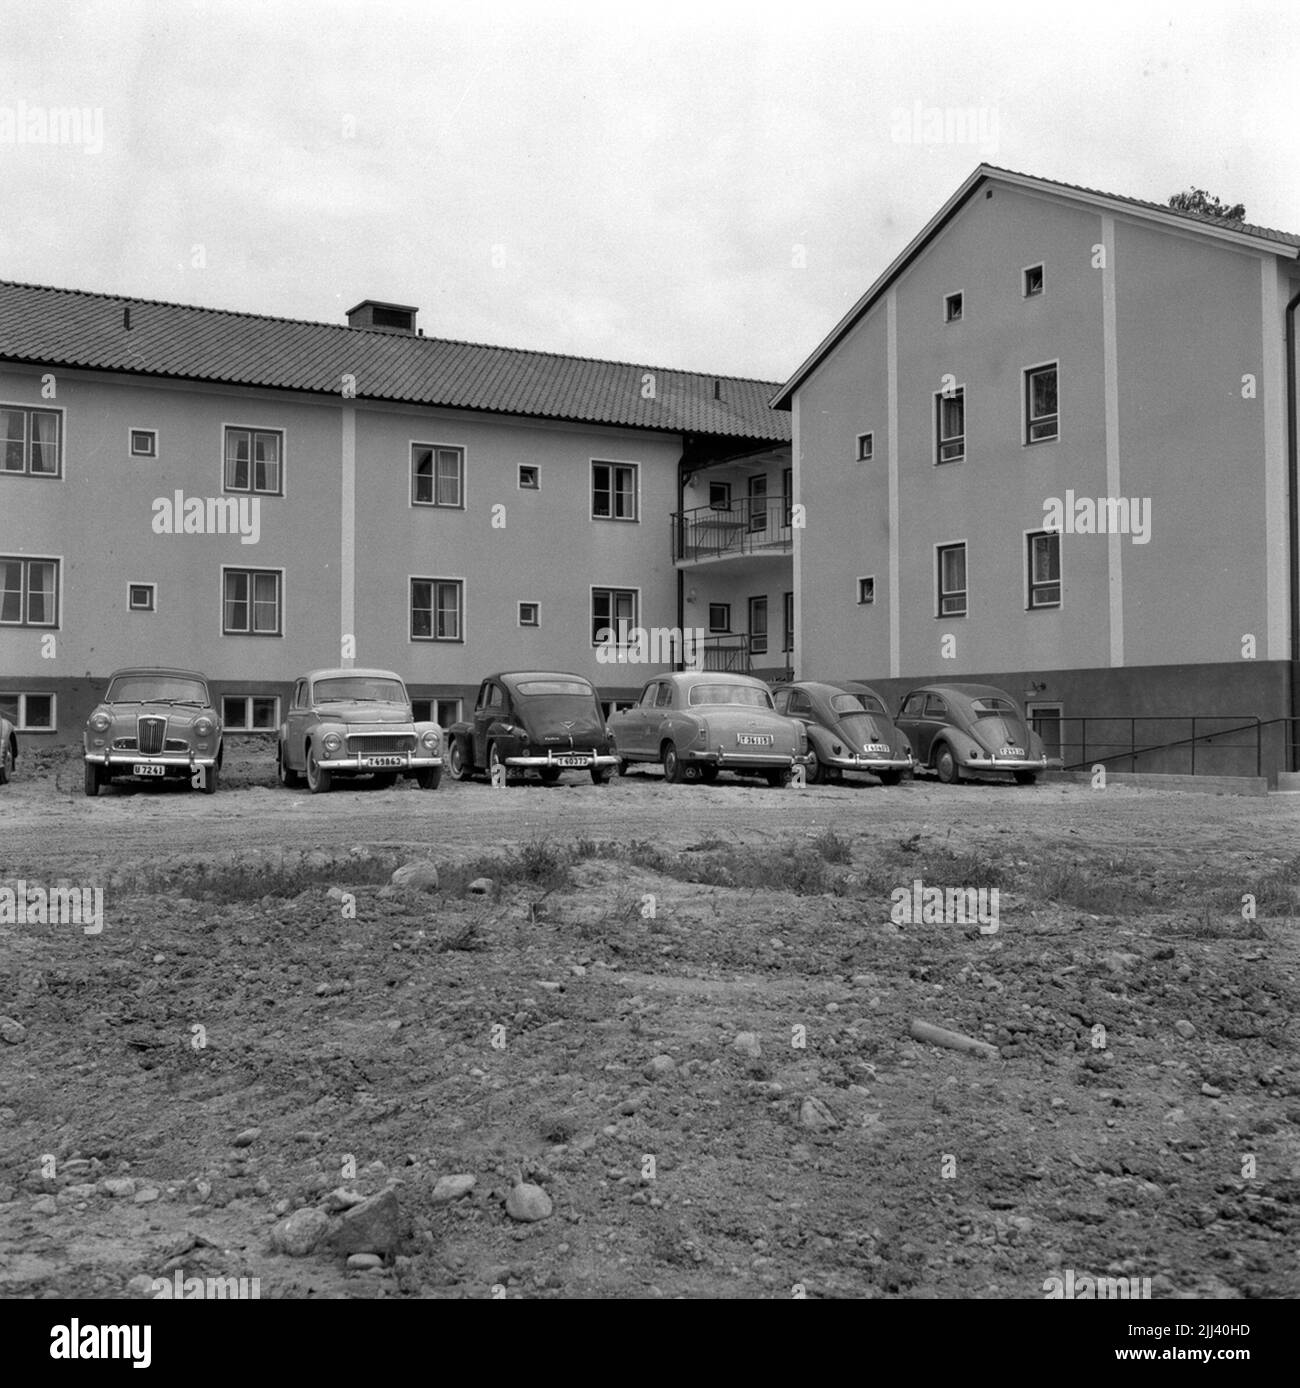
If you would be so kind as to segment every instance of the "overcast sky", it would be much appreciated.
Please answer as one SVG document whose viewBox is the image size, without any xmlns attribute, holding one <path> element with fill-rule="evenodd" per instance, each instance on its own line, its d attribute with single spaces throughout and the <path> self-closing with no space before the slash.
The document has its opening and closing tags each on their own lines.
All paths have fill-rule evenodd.
<svg viewBox="0 0 1300 1388">
<path fill-rule="evenodd" d="M 1251 221 L 1300 232 L 1300 154 L 1297 149 L 1300 7 L 1296 3 L 971 5 L 675 0 L 440 3 L 156 0 L 150 3 L 0 2 L 0 278 L 334 322 L 363 297 L 417 305 L 426 334 L 783 381 L 980 161 L 1156 201 L 1193 184 L 1245 205 Z M 81 144 L 35 143 L 44 109 L 89 109 Z M 931 142 L 916 117 L 934 109 L 979 113 L 965 139 Z"/>
</svg>

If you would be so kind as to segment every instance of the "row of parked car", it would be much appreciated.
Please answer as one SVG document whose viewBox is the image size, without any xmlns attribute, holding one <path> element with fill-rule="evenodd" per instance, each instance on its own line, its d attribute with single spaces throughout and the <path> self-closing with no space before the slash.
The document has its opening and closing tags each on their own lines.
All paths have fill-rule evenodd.
<svg viewBox="0 0 1300 1388">
<path fill-rule="evenodd" d="M 298 679 L 277 737 L 276 756 L 280 783 L 325 793 L 338 779 L 365 777 L 389 786 L 404 776 L 425 789 L 437 789 L 445 767 L 456 781 L 483 775 L 497 781 L 532 773 L 551 784 L 567 771 L 586 771 L 597 785 L 638 765 L 659 765 L 667 782 L 714 782 L 721 771 L 763 777 L 771 786 L 784 786 L 799 769 L 809 783 L 839 783 L 846 773 L 868 773 L 890 786 L 915 773 L 932 773 L 949 784 L 968 772 L 1010 774 L 1019 784 L 1032 784 L 1040 772 L 1061 762 L 1048 757 L 1014 698 L 1000 689 L 974 684 L 927 685 L 907 693 L 895 718 L 879 695 L 864 683 L 803 681 L 769 687 L 757 679 L 734 673 L 689 671 L 651 677 L 635 703 L 604 718 L 596 688 L 583 676 L 550 670 L 495 673 L 482 681 L 472 716 L 444 730 L 433 722 L 416 720 L 403 679 L 389 670 L 336 668 L 313 671 Z M 92 797 L 112 782 L 181 779 L 211 795 L 219 786 L 223 756 L 222 728 L 205 676 L 195 671 L 131 667 L 115 673 L 84 728 L 85 793 Z M 15 730 L 0 718 L 0 785 L 10 777 L 19 751 Z"/>
</svg>

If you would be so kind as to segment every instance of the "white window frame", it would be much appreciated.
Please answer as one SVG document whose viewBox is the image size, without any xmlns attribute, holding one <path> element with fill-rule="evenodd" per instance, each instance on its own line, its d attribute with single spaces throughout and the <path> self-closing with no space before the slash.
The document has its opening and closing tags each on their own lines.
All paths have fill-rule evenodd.
<svg viewBox="0 0 1300 1388">
<path fill-rule="evenodd" d="M 616 584 L 591 584 L 589 588 L 588 619 L 588 629 L 591 634 L 591 646 L 596 649 L 604 644 L 596 636 L 594 608 L 594 596 L 597 591 L 613 593 L 632 593 L 634 601 L 634 612 L 628 627 L 629 632 L 639 627 L 642 604 L 642 591 L 640 586 Z M 618 644 L 617 618 L 612 616 L 609 629 L 611 638 L 616 649 L 624 649 Z"/>
<path fill-rule="evenodd" d="M 465 445 L 432 442 L 413 438 L 409 443 L 408 453 L 410 481 L 409 488 L 409 505 L 411 509 L 428 510 L 467 510 L 468 450 Z M 440 451 L 454 452 L 459 455 L 458 484 L 459 501 L 455 503 L 438 502 L 438 455 Z M 432 456 L 432 499 L 428 501 L 416 500 L 416 480 L 414 451 L 418 448 L 431 450 Z"/>
<path fill-rule="evenodd" d="M 1022 370 L 1022 434 L 1024 446 L 1028 447 L 1057 442 L 1061 436 L 1061 375 L 1059 359 L 1054 359 Z M 1031 434 L 1032 421 L 1030 416 L 1031 402 L 1031 375 L 1052 369 L 1056 374 L 1057 406 L 1055 416 L 1043 416 L 1043 422 L 1054 417 L 1056 424 L 1056 433 L 1039 439 L 1032 439 Z"/>
<path fill-rule="evenodd" d="M 860 606 L 875 605 L 875 591 L 876 579 L 874 575 L 867 575 L 856 578 L 855 591 L 856 603 Z M 871 595 L 868 599 L 863 597 L 863 586 L 866 582 L 871 584 Z"/>
<path fill-rule="evenodd" d="M 707 632 L 714 635 L 723 634 L 731 634 L 732 630 L 731 620 L 732 604 L 728 602 L 708 602 Z M 725 626 L 717 627 L 713 626 L 713 611 L 717 607 L 725 610 L 726 618 Z"/>
<path fill-rule="evenodd" d="M 420 574 L 408 575 L 407 588 L 408 628 L 408 641 L 419 644 L 463 645 L 466 641 L 467 619 L 467 582 L 465 576 Z M 459 589 L 458 618 L 458 633 L 455 637 L 437 636 L 438 597 L 437 588 L 438 584 L 455 584 Z M 430 614 L 430 635 L 417 637 L 414 632 L 413 586 L 415 582 L 432 583 Z"/>
<path fill-rule="evenodd" d="M 874 462 L 874 431 L 868 431 L 857 435 L 857 446 L 856 461 L 863 462 Z"/>
<path fill-rule="evenodd" d="M 135 458 L 156 460 L 159 455 L 159 435 L 157 429 L 132 426 L 128 431 L 128 453 L 131 458 Z M 147 452 L 140 452 L 134 447 L 136 435 L 146 435 L 151 442 L 151 450 Z"/>
<path fill-rule="evenodd" d="M 937 620 L 949 620 L 964 619 L 970 616 L 970 605 L 971 583 L 969 541 L 965 538 L 936 543 L 934 547 L 933 583 L 934 587 L 934 612 Z M 943 612 L 942 607 L 944 595 L 941 584 L 941 552 L 960 547 L 963 551 L 965 574 L 965 586 L 963 593 L 965 600 L 965 609 L 961 612 Z"/>
<path fill-rule="evenodd" d="M 1045 294 L 1046 282 L 1044 261 L 1038 261 L 1021 268 L 1021 289 L 1022 297 L 1026 299 L 1035 299 L 1040 298 Z M 1032 293 L 1029 289 L 1029 273 L 1035 270 L 1040 271 L 1040 287 Z"/>
<path fill-rule="evenodd" d="M 518 480 L 517 485 L 519 490 L 525 490 L 540 491 L 540 467 L 536 464 L 520 464 L 518 468 Z M 532 472 L 533 480 L 531 484 L 524 483 L 525 470 Z"/>
<path fill-rule="evenodd" d="M 54 691 L 32 690 L 10 690 L 0 689 L 0 700 L 16 700 L 14 725 L 15 731 L 35 735 L 57 733 L 58 729 L 58 695 Z M 29 697 L 46 699 L 50 700 L 51 721 L 48 727 L 29 725 L 27 717 L 27 701 Z"/>
<path fill-rule="evenodd" d="M 641 462 L 593 456 L 589 460 L 588 478 L 590 518 L 593 522 L 611 522 L 621 524 L 639 524 L 642 516 L 641 473 Z M 634 476 L 633 494 L 635 513 L 631 518 L 612 515 L 604 516 L 595 513 L 596 495 L 594 469 L 597 465 L 619 468 L 632 468 Z M 618 493 L 612 484 L 614 480 L 611 476 L 610 498 L 613 509 L 613 499 Z"/>
<path fill-rule="evenodd" d="M 63 567 L 64 557 L 45 554 L 0 554 L 0 562 L 18 562 L 24 564 L 24 576 L 21 591 L 21 604 L 22 614 L 17 622 L 0 621 L 0 630 L 24 630 L 46 632 L 62 630 L 62 614 L 64 598 Z M 55 567 L 55 620 L 51 623 L 30 623 L 25 616 L 30 589 L 27 577 L 27 567 L 32 563 L 53 563 Z"/>
<path fill-rule="evenodd" d="M 245 422 L 231 422 L 223 421 L 220 426 L 220 450 L 221 494 L 267 498 L 287 496 L 287 472 L 288 432 L 285 428 L 250 424 Z M 250 449 L 249 468 L 249 485 L 246 489 L 227 485 L 227 435 L 230 430 L 246 432 L 252 435 L 259 433 L 278 435 L 280 440 L 279 465 L 279 489 L 275 491 L 257 489 L 253 484 L 255 479 L 255 462 Z"/>
<path fill-rule="evenodd" d="M 540 627 L 540 602 L 532 600 L 520 600 L 517 605 L 517 623 L 519 627 L 524 628 L 535 629 Z M 534 620 L 530 621 L 524 621 L 524 607 L 533 608 Z"/>
<path fill-rule="evenodd" d="M 246 694 L 236 693 L 220 695 L 221 719 L 224 731 L 229 732 L 263 735 L 277 733 L 281 722 L 281 701 L 279 695 L 269 694 Z M 271 724 L 265 728 L 252 726 L 252 705 L 254 700 L 270 700 L 273 706 Z M 244 701 L 244 721 L 242 725 L 234 725 L 226 720 L 226 702 L 237 700 Z"/>
<path fill-rule="evenodd" d="M 1044 611 L 1059 612 L 1064 606 L 1064 578 L 1063 549 L 1060 531 L 1047 531 L 1041 527 L 1022 531 L 1024 538 L 1023 557 L 1023 599 L 1024 609 L 1031 612 Z M 1059 590 L 1058 601 L 1054 603 L 1033 605 L 1032 558 L 1031 540 L 1041 536 L 1049 536 L 1056 539 L 1059 576 L 1057 582 Z"/>
<path fill-rule="evenodd" d="M 129 612 L 157 614 L 157 582 L 128 581 L 128 596 L 127 608 Z M 137 588 L 147 589 L 149 594 L 149 604 L 143 607 L 136 605 L 131 600 L 132 590 Z"/>
<path fill-rule="evenodd" d="M 0 409 L 24 412 L 29 415 L 34 412 L 52 414 L 57 418 L 56 469 L 53 473 L 33 471 L 31 465 L 31 436 L 30 419 L 25 426 L 24 443 L 24 466 L 22 470 L 11 470 L 0 467 L 0 478 L 11 477 L 24 477 L 50 481 L 63 480 L 65 474 L 64 459 L 66 436 L 66 412 L 64 408 L 48 404 L 11 401 L 0 401 Z M 0 440 L 0 448 L 4 447 L 5 440 Z"/>
<path fill-rule="evenodd" d="M 933 466 L 949 466 L 966 461 L 969 455 L 969 426 L 967 408 L 968 404 L 966 386 L 964 382 L 959 382 L 953 388 L 952 392 L 948 395 L 941 389 L 933 393 L 934 405 L 931 414 L 931 422 L 933 438 L 931 455 Z M 958 457 L 942 460 L 940 456 L 942 441 L 939 433 L 942 401 L 960 396 L 962 402 L 963 422 L 963 430 L 960 436 L 962 443 L 962 454 Z"/>
<path fill-rule="evenodd" d="M 261 639 L 283 638 L 287 629 L 285 568 L 269 566 L 222 565 L 219 601 L 219 629 L 223 637 L 247 637 Z M 226 626 L 226 577 L 228 573 L 242 573 L 250 576 L 271 573 L 278 576 L 277 602 L 278 614 L 278 630 L 274 632 L 252 630 L 254 611 L 253 584 L 249 590 L 249 613 L 250 629 L 246 631 L 229 630 Z"/>
<path fill-rule="evenodd" d="M 965 299 L 963 288 L 955 291 L 948 292 L 943 295 L 943 322 L 945 326 L 964 321 Z M 955 299 L 961 300 L 961 312 L 955 317 L 950 317 L 950 302 Z"/>
</svg>

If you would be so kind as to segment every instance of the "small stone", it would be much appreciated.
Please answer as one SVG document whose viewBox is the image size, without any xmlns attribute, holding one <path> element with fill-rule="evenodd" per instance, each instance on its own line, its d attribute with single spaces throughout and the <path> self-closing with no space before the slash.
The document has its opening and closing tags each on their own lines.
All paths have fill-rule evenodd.
<svg viewBox="0 0 1300 1388">
<path fill-rule="evenodd" d="M 340 888 L 336 886 L 331 886 L 327 892 L 328 899 L 340 902 L 347 900 L 348 894 Z"/>
<path fill-rule="evenodd" d="M 44 1195 L 33 1202 L 31 1209 L 34 1214 L 53 1215 L 57 1213 L 57 1204 L 55 1198 L 51 1195 Z"/>
<path fill-rule="evenodd" d="M 378 1255 L 370 1253 L 359 1253 L 348 1256 L 346 1266 L 348 1270 L 357 1271 L 365 1271 L 382 1268 L 384 1259 Z"/>
<path fill-rule="evenodd" d="M 160 1197 L 161 1192 L 158 1188 L 152 1187 L 146 1187 L 135 1192 L 133 1199 L 134 1203 L 139 1204 L 151 1203 L 157 1201 Z"/>
<path fill-rule="evenodd" d="M 25 1038 L 26 1030 L 22 1024 L 13 1019 L 3 1015 L 0 1019 L 0 1035 L 6 1043 L 17 1045 Z"/>
<path fill-rule="evenodd" d="M 743 1032 L 736 1035 L 732 1043 L 733 1050 L 742 1055 L 755 1059 L 761 1057 L 761 1043 L 757 1034 L 752 1032 Z"/>
<path fill-rule="evenodd" d="M 468 1194 L 474 1189 L 477 1179 L 475 1175 L 470 1173 L 458 1173 L 440 1176 L 435 1184 L 431 1197 L 432 1204 L 448 1204 Z"/>
<path fill-rule="evenodd" d="M 637 1095 L 629 1098 L 621 1102 L 618 1107 L 619 1115 L 628 1116 L 634 1115 L 643 1105 L 644 1101 L 644 1096 Z"/>
<path fill-rule="evenodd" d="M 362 1203 L 367 1197 L 356 1191 L 340 1187 L 333 1190 L 326 1195 L 323 1202 L 324 1207 L 329 1214 L 340 1213 Z"/>
<path fill-rule="evenodd" d="M 153 963 L 156 965 L 160 965 L 164 963 L 166 959 L 165 955 L 161 953 L 156 953 L 153 957 Z"/>
<path fill-rule="evenodd" d="M 100 1182 L 100 1190 L 105 1194 L 115 1198 L 124 1198 L 134 1196 L 136 1189 L 136 1183 L 133 1177 L 110 1177 Z"/>
<path fill-rule="evenodd" d="M 676 1062 L 672 1057 L 665 1054 L 660 1054 L 652 1058 L 648 1064 L 644 1067 L 643 1074 L 648 1079 L 662 1078 L 676 1069 Z"/>
<path fill-rule="evenodd" d="M 292 1257 L 305 1257 L 313 1251 L 329 1227 L 329 1218 L 322 1210 L 312 1207 L 305 1207 L 296 1211 L 274 1229 L 272 1235 L 272 1244 L 280 1251 Z"/>
<path fill-rule="evenodd" d="M 1204 1096 L 1217 1099 L 1222 1097 L 1223 1093 L 1222 1089 L 1207 1083 L 1202 1083 L 1200 1091 Z"/>
<path fill-rule="evenodd" d="M 493 890 L 495 885 L 492 879 L 485 877 L 480 877 L 469 883 L 468 890 L 471 894 L 480 895 L 490 894 Z"/>
<path fill-rule="evenodd" d="M 1174 1029 L 1183 1039 L 1191 1039 L 1196 1033 L 1196 1028 L 1190 1021 L 1184 1020 L 1179 1020 L 1174 1023 Z"/>
<path fill-rule="evenodd" d="M 550 992 L 558 992 L 561 988 L 561 983 L 550 981 L 539 981 L 536 986 L 543 990 Z"/>
<path fill-rule="evenodd" d="M 833 1129 L 839 1126 L 838 1120 L 823 1100 L 813 1096 L 808 1096 L 802 1102 L 799 1119 L 801 1126 L 815 1130 Z"/>
<path fill-rule="evenodd" d="M 154 1284 L 154 1279 L 145 1274 L 138 1274 L 130 1279 L 126 1287 L 127 1291 L 138 1296 L 153 1296 L 155 1291 Z"/>
<path fill-rule="evenodd" d="M 524 1222 L 536 1222 L 548 1218 L 552 1213 L 553 1205 L 550 1197 L 541 1187 L 530 1183 L 519 1183 L 512 1188 L 506 1202 L 506 1211 L 511 1218 Z"/>
<path fill-rule="evenodd" d="M 233 1141 L 233 1146 L 240 1148 L 251 1146 L 261 1135 L 261 1129 L 257 1127 L 252 1127 L 238 1133 Z"/>
<path fill-rule="evenodd" d="M 438 871 L 435 865 L 427 860 L 417 860 L 401 866 L 392 873 L 391 882 L 393 886 L 408 888 L 431 892 L 437 890 L 439 883 Z"/>
<path fill-rule="evenodd" d="M 325 1239 L 325 1247 L 336 1253 L 378 1253 L 386 1255 L 394 1252 L 400 1236 L 400 1220 L 397 1196 L 394 1190 L 389 1188 L 351 1208 L 337 1220 Z"/>
</svg>

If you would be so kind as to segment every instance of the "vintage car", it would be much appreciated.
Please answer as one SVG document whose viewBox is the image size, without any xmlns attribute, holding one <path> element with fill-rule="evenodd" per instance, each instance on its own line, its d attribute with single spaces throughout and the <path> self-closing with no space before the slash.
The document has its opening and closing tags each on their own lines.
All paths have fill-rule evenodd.
<svg viewBox="0 0 1300 1388">
<path fill-rule="evenodd" d="M 334 668 L 311 671 L 296 681 L 287 715 L 280 727 L 278 743 L 278 774 L 282 786 L 297 787 L 303 775 L 312 794 L 327 792 L 336 778 L 371 777 L 381 786 L 392 786 L 400 776 L 415 779 L 420 789 L 436 789 L 440 783 L 443 765 L 441 728 L 434 722 L 416 721 L 404 682 L 395 672 L 378 669 Z"/>
<path fill-rule="evenodd" d="M 94 798 L 102 787 L 115 781 L 183 780 L 211 795 L 217 791 L 223 752 L 222 728 L 204 675 L 198 672 L 163 668 L 132 667 L 117 671 L 111 676 L 103 699 L 91 712 L 83 729 L 85 794 Z"/>
<path fill-rule="evenodd" d="M 1047 757 L 1040 738 L 1028 726 L 1015 699 L 1002 689 L 978 684 L 927 685 L 907 693 L 895 722 L 912 742 L 918 770 L 933 770 L 944 784 L 959 781 L 963 772 L 1011 772 L 1018 784 L 1032 785 L 1041 771 L 1050 767 L 1061 768 L 1061 759 Z"/>
<path fill-rule="evenodd" d="M 787 784 L 794 766 L 808 764 L 808 738 L 802 723 L 778 714 L 768 688 L 756 678 L 732 673 L 688 671 L 661 675 L 647 682 L 637 703 L 610 716 L 611 743 L 622 775 L 633 762 L 662 763 L 666 781 L 715 780 L 720 769 L 764 776 L 773 787 Z"/>
<path fill-rule="evenodd" d="M 805 724 L 813 757 L 806 770 L 807 783 L 840 781 L 845 771 L 870 773 L 887 785 L 896 785 L 913 767 L 912 751 L 906 737 L 895 727 L 881 698 L 865 684 L 800 681 L 775 687 L 772 691 L 776 710 Z"/>
<path fill-rule="evenodd" d="M 551 671 L 518 671 L 494 674 L 482 680 L 472 719 L 456 723 L 448 732 L 449 771 L 454 779 L 464 781 L 479 771 L 491 774 L 500 765 L 508 779 L 512 772 L 536 771 L 545 784 L 555 783 L 565 770 L 587 770 L 595 784 L 604 784 L 615 764 L 601 707 L 594 685 L 581 675 Z"/>
<path fill-rule="evenodd" d="M 6 784 L 13 774 L 18 754 L 18 745 L 15 726 L 7 719 L 0 714 L 0 785 Z"/>
</svg>

